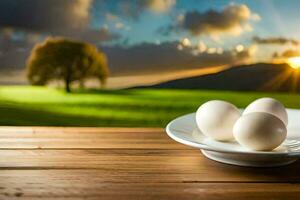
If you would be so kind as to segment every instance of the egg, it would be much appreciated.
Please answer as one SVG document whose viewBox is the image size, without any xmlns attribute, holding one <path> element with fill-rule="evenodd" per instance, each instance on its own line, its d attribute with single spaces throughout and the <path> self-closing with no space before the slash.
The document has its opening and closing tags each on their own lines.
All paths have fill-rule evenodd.
<svg viewBox="0 0 300 200">
<path fill-rule="evenodd" d="M 234 137 L 238 143 L 245 147 L 249 149 L 260 151 L 265 151 L 272 150 L 279 146 L 285 139 L 287 134 L 287 130 L 285 125 L 282 120 L 273 115 L 268 113 L 258 112 L 254 112 L 248 114 L 242 115 L 236 122 L 233 128 L 233 133 Z"/>
<path fill-rule="evenodd" d="M 233 105 L 227 102 L 219 100 L 213 100 L 205 103 L 201 105 L 198 109 L 196 113 L 196 122 L 198 127 L 202 133 L 206 136 L 211 138 L 215 140 L 224 141 L 229 141 L 234 139 L 232 130 L 235 123 L 241 115 L 240 111 Z"/>
<path fill-rule="evenodd" d="M 288 122 L 288 117 L 287 112 L 285 109 L 285 108 L 282 103 L 281 104 L 278 100 L 271 98 L 261 98 L 254 101 L 246 107 L 246 108 L 243 113 L 244 114 L 246 114 L 254 112 L 264 112 L 275 115 L 277 117 L 283 121 L 286 126 L 287 126 Z"/>
</svg>

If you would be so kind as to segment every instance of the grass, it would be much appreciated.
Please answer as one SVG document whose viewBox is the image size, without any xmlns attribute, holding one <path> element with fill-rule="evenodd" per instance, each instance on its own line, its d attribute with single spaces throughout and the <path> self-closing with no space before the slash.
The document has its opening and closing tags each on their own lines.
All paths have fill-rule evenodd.
<svg viewBox="0 0 300 200">
<path fill-rule="evenodd" d="M 79 90 L 67 95 L 63 90 L 42 87 L 22 86 L 0 86 L 0 125 L 44 126 L 105 126 L 148 127 L 164 127 L 169 121 L 178 116 L 192 112 L 195 112 L 199 105 L 206 101 L 214 99 L 222 99 L 233 103 L 239 107 L 244 107 L 256 98 L 267 96 L 273 97 L 284 103 L 286 107 L 295 108 L 300 108 L 300 94 L 247 92 L 213 91 L 193 90 L 149 89 L 134 89 L 111 91 L 85 90 Z"/>
</svg>

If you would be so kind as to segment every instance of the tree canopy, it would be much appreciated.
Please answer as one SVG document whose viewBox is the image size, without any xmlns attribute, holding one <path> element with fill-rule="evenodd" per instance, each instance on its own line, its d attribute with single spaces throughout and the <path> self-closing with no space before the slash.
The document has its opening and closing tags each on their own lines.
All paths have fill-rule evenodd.
<svg viewBox="0 0 300 200">
<path fill-rule="evenodd" d="M 53 38 L 49 37 L 43 42 L 36 45 L 33 49 L 27 61 L 27 75 L 29 82 L 33 85 L 45 85 L 53 80 L 64 80 L 66 92 L 70 92 L 71 89 L 70 84 L 76 81 L 82 83 L 89 78 L 96 78 L 100 81 L 101 85 L 104 85 L 109 72 L 107 64 L 106 56 L 93 45 L 87 43 L 61 38 Z"/>
</svg>

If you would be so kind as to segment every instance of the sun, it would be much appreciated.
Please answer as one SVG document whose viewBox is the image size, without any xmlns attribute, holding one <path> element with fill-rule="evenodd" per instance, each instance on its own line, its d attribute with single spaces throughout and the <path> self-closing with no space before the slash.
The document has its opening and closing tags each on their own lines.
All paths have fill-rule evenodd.
<svg viewBox="0 0 300 200">
<path fill-rule="evenodd" d="M 300 57 L 292 57 L 287 59 L 287 63 L 293 68 L 295 69 L 299 69 L 300 67 Z"/>
</svg>

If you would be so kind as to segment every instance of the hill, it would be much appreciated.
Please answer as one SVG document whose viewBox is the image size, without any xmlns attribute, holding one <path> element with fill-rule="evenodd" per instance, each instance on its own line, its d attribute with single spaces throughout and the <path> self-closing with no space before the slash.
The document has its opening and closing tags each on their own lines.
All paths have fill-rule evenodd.
<svg viewBox="0 0 300 200">
<path fill-rule="evenodd" d="M 152 88 L 166 88 L 189 89 L 201 89 L 224 90 L 238 90 L 248 91 L 252 90 L 263 91 L 300 91 L 300 84 L 298 83 L 299 71 L 292 68 L 286 64 L 255 63 L 257 64 L 236 66 L 220 72 L 213 74 L 204 75 L 180 79 L 170 81 L 150 86 Z"/>
</svg>

